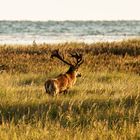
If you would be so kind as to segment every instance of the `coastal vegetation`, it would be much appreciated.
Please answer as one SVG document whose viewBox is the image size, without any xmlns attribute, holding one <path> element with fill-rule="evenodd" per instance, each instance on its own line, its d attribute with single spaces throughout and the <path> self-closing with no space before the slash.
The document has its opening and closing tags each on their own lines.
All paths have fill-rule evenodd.
<svg viewBox="0 0 140 140">
<path fill-rule="evenodd" d="M 69 140 L 73 139 L 76 140 L 109 140 L 132 139 L 136 140 L 140 139 L 140 39 L 134 39 L 130 40 L 126 40 L 115 42 L 99 42 L 90 44 L 80 43 L 48 44 L 36 44 L 35 42 L 31 45 L 0 45 L 0 140 L 49 140 L 53 139 L 62 140 L 64 139 Z M 82 74 L 82 77 L 79 77 L 75 85 L 70 89 L 66 95 L 60 95 L 56 97 L 51 97 L 45 93 L 44 82 L 50 77 L 54 77 L 67 71 L 68 67 L 60 61 L 50 58 L 51 52 L 56 49 L 57 49 L 64 54 L 66 59 L 69 57 L 67 52 L 71 52 L 76 51 L 82 53 L 84 57 L 84 61 L 79 70 Z"/>
</svg>

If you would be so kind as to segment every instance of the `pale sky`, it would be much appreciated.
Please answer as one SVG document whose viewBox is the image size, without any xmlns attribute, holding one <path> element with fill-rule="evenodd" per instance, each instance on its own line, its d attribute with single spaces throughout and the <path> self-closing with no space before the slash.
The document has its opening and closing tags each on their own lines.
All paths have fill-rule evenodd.
<svg viewBox="0 0 140 140">
<path fill-rule="evenodd" d="M 140 0 L 0 0 L 0 20 L 51 20 L 140 20 Z"/>
</svg>

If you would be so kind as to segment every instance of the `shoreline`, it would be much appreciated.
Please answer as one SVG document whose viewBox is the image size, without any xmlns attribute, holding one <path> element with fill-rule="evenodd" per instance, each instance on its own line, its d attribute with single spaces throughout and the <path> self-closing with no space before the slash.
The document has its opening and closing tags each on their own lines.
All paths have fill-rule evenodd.
<svg viewBox="0 0 140 140">
<path fill-rule="evenodd" d="M 4 42 L 5 41 L 0 41 L 0 46 L 6 45 L 10 46 L 9 45 L 15 46 L 13 45 L 19 45 L 23 46 L 30 45 L 35 45 L 33 44 L 41 45 L 45 44 L 52 45 L 62 44 L 69 43 L 67 44 L 74 43 L 80 44 L 82 43 L 90 45 L 90 44 L 99 43 L 105 43 L 109 42 L 107 43 L 117 42 L 115 43 L 129 40 L 140 40 L 140 36 L 135 36 L 133 37 L 121 37 L 117 39 L 114 36 L 114 39 L 108 39 L 108 40 L 103 38 L 101 39 L 96 39 L 90 40 L 92 39 L 86 40 L 67 40 L 69 39 L 65 40 L 67 39 L 61 40 L 50 40 L 44 41 L 46 40 L 42 41 L 44 40 L 40 41 L 42 40 L 38 41 L 40 40 L 32 40 L 28 41 L 24 40 L 16 41 L 9 41 L 11 40 Z"/>
</svg>

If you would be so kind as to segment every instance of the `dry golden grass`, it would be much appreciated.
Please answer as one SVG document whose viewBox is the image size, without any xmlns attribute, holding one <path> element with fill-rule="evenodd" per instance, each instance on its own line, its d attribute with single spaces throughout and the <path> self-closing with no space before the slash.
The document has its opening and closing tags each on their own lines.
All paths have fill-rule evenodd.
<svg viewBox="0 0 140 140">
<path fill-rule="evenodd" d="M 24 46 L 20 45 L 11 46 L 1 46 L 0 49 L 0 72 L 1 70 L 0 79 L 0 140 L 29 140 L 64 139 L 87 140 L 102 139 L 100 140 L 140 139 L 140 40 L 136 39 L 137 40 L 131 40 L 119 42 L 88 44 L 69 43 L 53 45 L 49 45 L 45 44 Z M 45 94 L 44 83 L 47 78 L 55 76 L 67 70 L 67 66 L 55 59 L 50 59 L 50 55 L 51 51 L 58 48 L 64 53 L 75 50 L 83 52 L 85 61 L 80 70 L 83 76 L 77 80 L 76 86 L 72 87 L 67 95 L 61 95 L 57 97 L 51 97 Z"/>
<path fill-rule="evenodd" d="M 20 45 L 10 46 L 3 45 L 5 46 L 0 46 L 0 53 L 1 57 L 0 60 L 0 64 L 4 66 L 0 68 L 0 69 L 4 69 L 8 72 L 13 73 L 18 72 L 27 73 L 31 72 L 36 73 L 47 73 L 53 70 L 55 65 L 59 66 L 60 70 L 62 66 L 62 64 L 58 61 L 52 61 L 50 58 L 50 52 L 55 49 L 59 48 L 61 52 L 65 53 L 71 51 L 79 51 L 83 53 L 85 57 L 85 65 L 82 66 L 84 67 L 88 66 L 87 67 L 95 71 L 105 70 L 118 71 L 127 71 L 134 72 L 139 74 L 140 73 L 139 68 L 140 70 L 140 40 L 135 39 L 137 40 L 131 40 L 119 42 L 105 43 L 98 43 L 87 45 L 89 44 L 80 43 L 82 44 L 74 43 L 69 43 L 53 45 L 44 44 L 38 45 L 31 45 L 24 46 Z"/>
</svg>

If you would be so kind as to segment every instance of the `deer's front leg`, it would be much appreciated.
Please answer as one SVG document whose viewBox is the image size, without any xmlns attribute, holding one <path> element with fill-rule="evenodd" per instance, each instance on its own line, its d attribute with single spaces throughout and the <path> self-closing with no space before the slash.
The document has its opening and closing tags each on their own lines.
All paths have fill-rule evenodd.
<svg viewBox="0 0 140 140">
<path fill-rule="evenodd" d="M 65 96 L 68 92 L 68 89 L 65 89 L 67 90 L 63 90 L 65 91 L 63 92 Z"/>
</svg>

